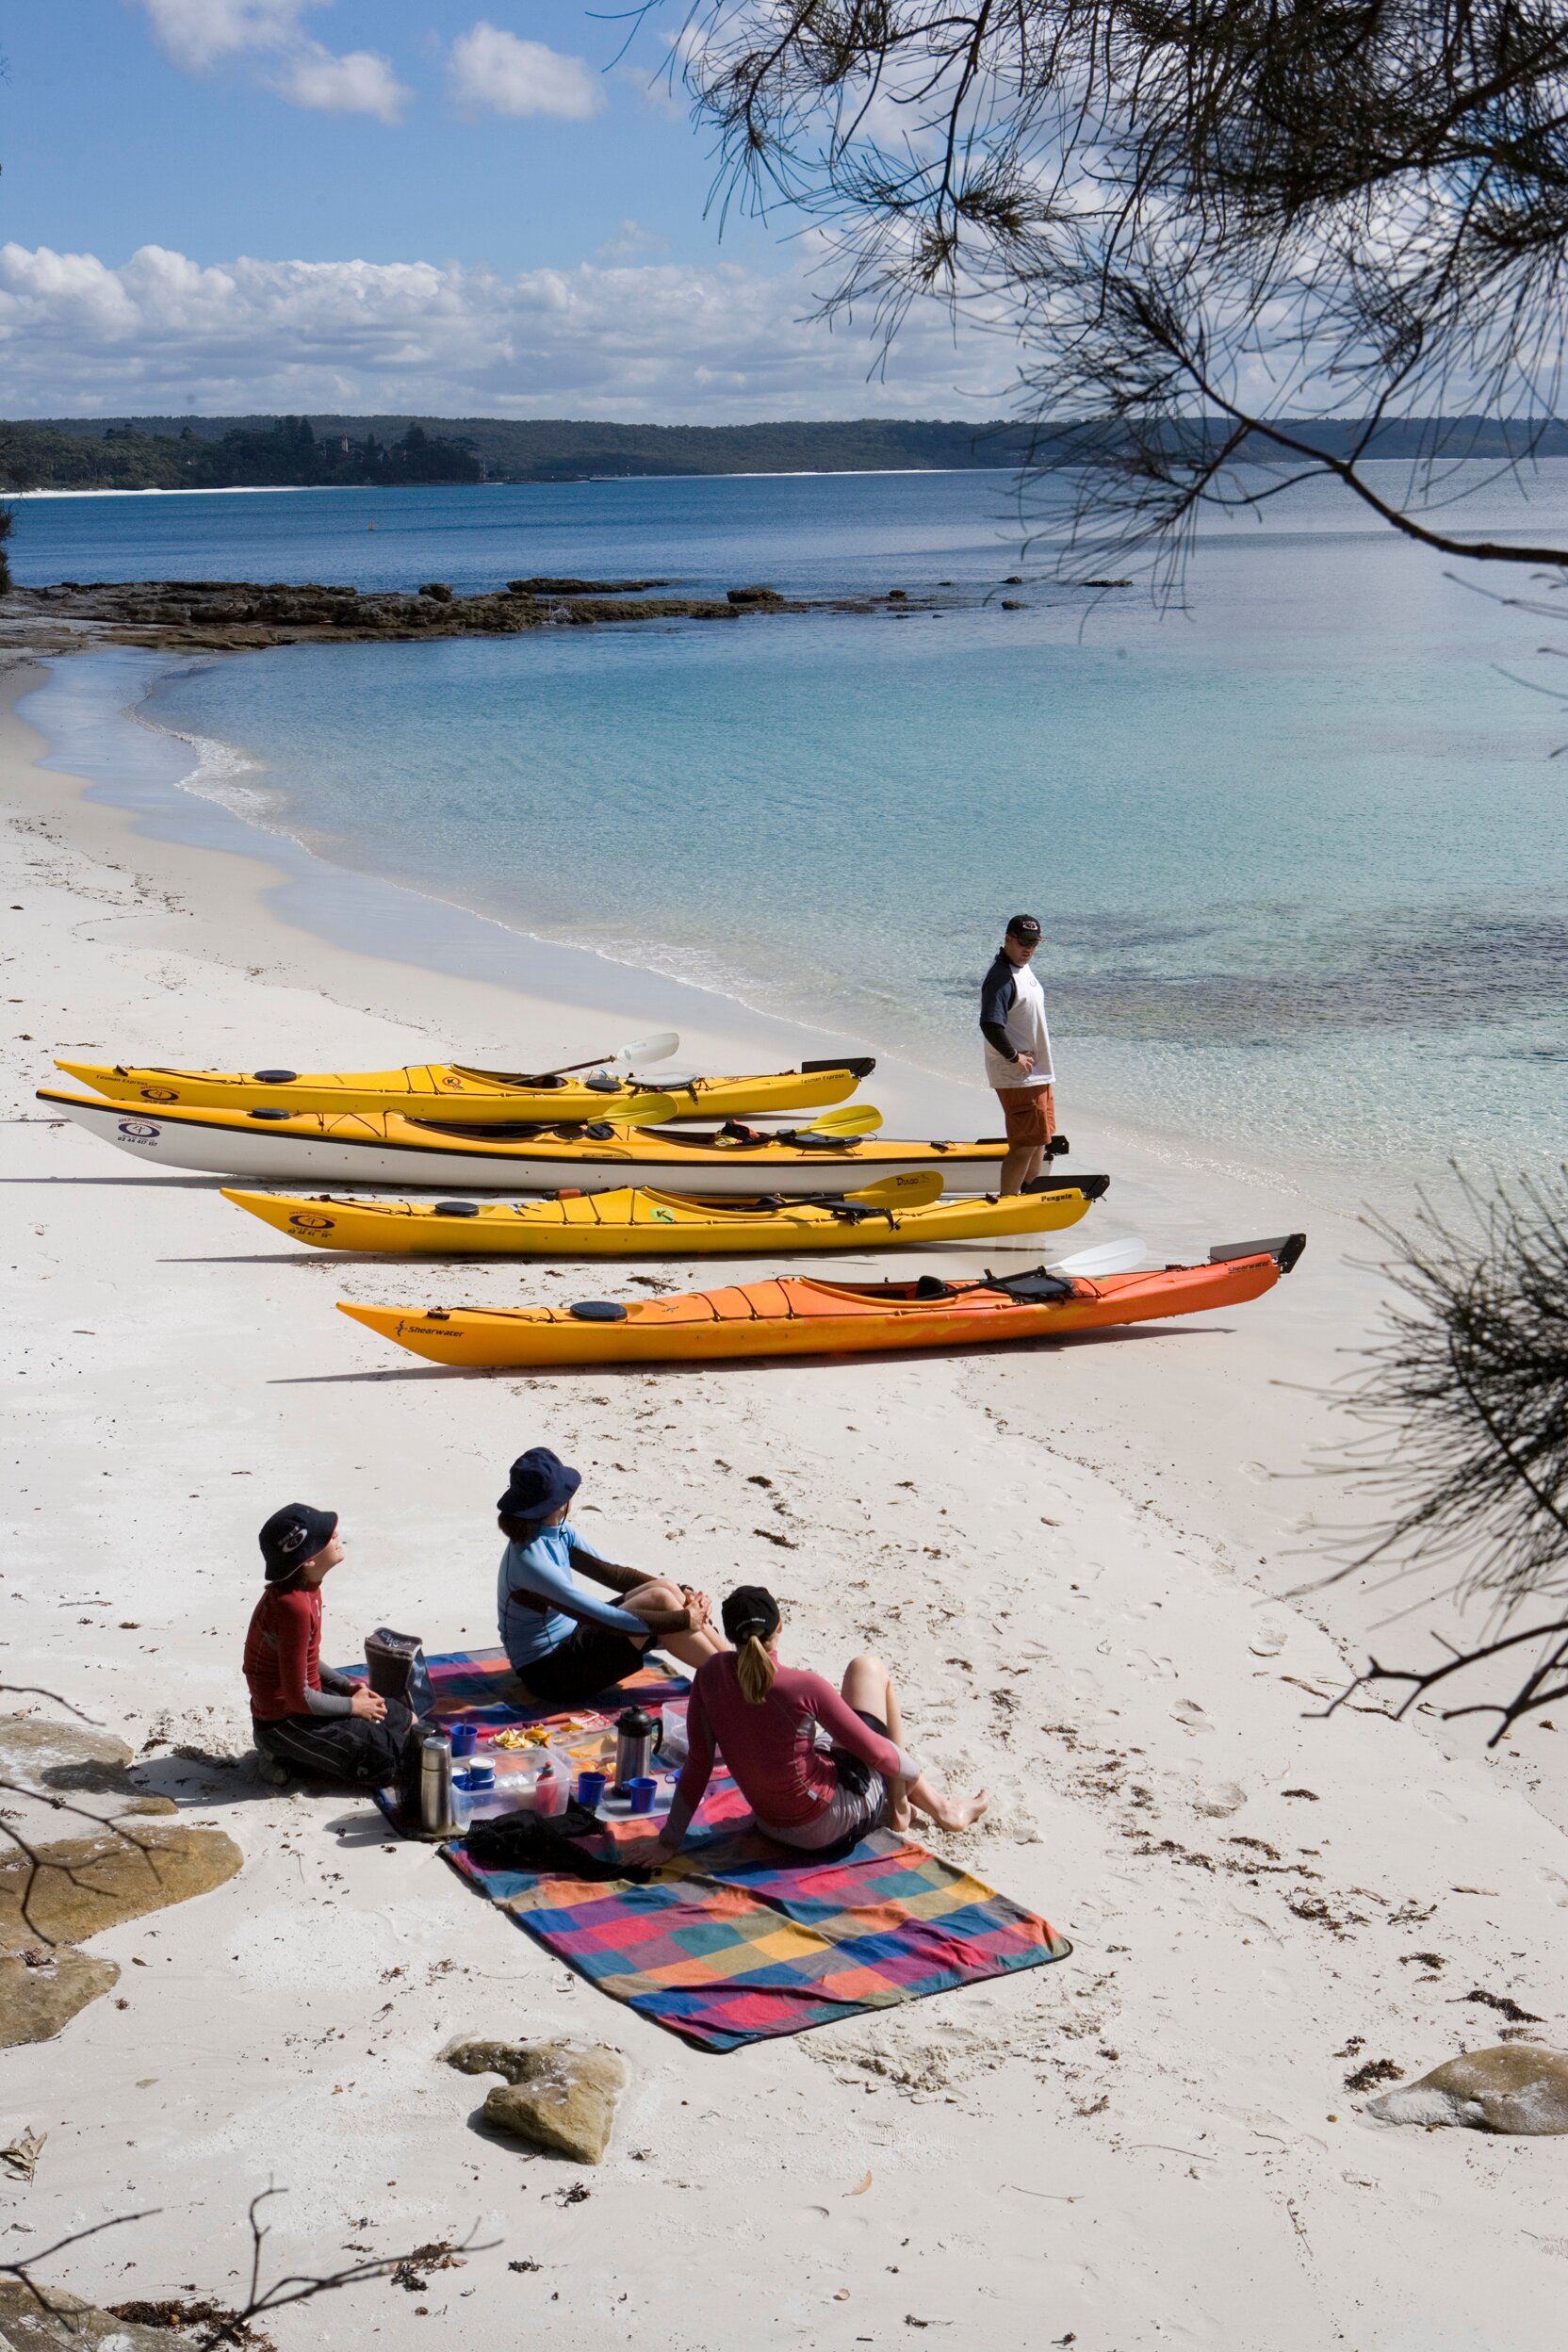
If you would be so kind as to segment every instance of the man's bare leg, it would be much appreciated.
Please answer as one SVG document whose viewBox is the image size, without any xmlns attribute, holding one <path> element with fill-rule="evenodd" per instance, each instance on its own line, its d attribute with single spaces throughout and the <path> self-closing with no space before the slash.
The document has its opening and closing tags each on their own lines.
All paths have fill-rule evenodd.
<svg viewBox="0 0 1568 2352">
<path fill-rule="evenodd" d="M 1044 1148 L 1031 1147 L 1026 1149 L 1009 1151 L 1003 1161 L 999 1177 L 999 1190 L 1004 1195 L 1021 1193 L 1028 1183 L 1040 1173 L 1047 1156 Z"/>
</svg>

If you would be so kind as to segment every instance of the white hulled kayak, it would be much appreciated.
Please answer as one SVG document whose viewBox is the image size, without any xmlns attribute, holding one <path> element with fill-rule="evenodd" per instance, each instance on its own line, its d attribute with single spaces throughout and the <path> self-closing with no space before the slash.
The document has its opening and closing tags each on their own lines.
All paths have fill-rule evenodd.
<svg viewBox="0 0 1568 2352">
<path fill-rule="evenodd" d="M 743 1135 L 610 1125 L 555 1131 L 453 1130 L 392 1113 L 268 1115 L 196 1109 L 155 1116 L 52 1089 L 40 1089 L 39 1100 L 150 1168 L 189 1169 L 281 1184 L 321 1183 L 518 1192 L 600 1191 L 634 1184 L 678 1192 L 754 1197 L 763 1192 L 793 1196 L 844 1192 L 890 1176 L 939 1168 L 949 1192 L 989 1190 L 1007 1148 L 1004 1137 L 950 1142 L 896 1140 L 872 1135 L 835 1144 L 802 1134 L 797 1143 L 769 1135 L 753 1142 Z"/>
</svg>

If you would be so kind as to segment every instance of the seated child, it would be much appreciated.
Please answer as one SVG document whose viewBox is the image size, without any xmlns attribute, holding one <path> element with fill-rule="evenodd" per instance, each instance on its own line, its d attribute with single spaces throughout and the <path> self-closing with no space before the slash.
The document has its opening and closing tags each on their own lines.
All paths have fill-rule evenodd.
<svg viewBox="0 0 1568 2352">
<path fill-rule="evenodd" d="M 275 1770 L 267 1776 L 281 1780 L 289 1769 L 358 1787 L 377 1788 L 394 1782 L 414 1716 L 408 1707 L 319 1665 L 323 1580 L 345 1555 L 337 1513 L 293 1503 L 273 1513 L 259 1533 L 267 1587 L 250 1620 L 243 1658 L 257 1751 Z"/>
</svg>

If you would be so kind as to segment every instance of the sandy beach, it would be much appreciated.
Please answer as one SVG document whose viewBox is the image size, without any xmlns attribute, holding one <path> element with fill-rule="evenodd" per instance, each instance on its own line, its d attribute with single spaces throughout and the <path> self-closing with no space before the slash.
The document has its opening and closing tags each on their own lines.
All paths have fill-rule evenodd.
<svg viewBox="0 0 1568 2352">
<path fill-rule="evenodd" d="M 155 839 L 38 760 L 41 739 L 8 706 L 38 674 L 15 665 L 1 723 L 7 1355 L 14 1378 L 3 1570 L 6 1682 L 51 1690 L 139 1749 L 144 1784 L 239 1843 L 245 1867 L 221 1889 L 96 1939 L 122 1979 L 53 2041 L 5 2055 L 5 2124 L 49 2135 L 32 2183 L 0 2181 L 6 2261 L 119 2213 L 150 2216 L 81 2246 L 51 2276 L 101 2301 L 237 2288 L 249 2199 L 275 2184 L 270 2263 L 310 2271 L 468 2234 L 487 2247 L 414 2293 L 383 2279 L 272 2322 L 278 2345 L 427 2343 L 440 2321 L 499 2343 L 679 2347 L 934 2344 L 1517 2352 L 1561 2340 L 1568 2144 L 1380 2126 L 1346 2077 L 1383 2058 L 1411 2077 L 1500 2036 L 1482 1992 L 1516 2001 L 1556 2045 L 1568 1884 L 1561 1734 L 1536 1721 L 1491 1756 L 1474 1725 L 1391 1724 L 1372 1704 L 1315 1721 L 1399 1597 L 1315 1584 L 1346 1499 L 1310 1469 L 1334 1418 L 1316 1397 L 1377 1307 L 1356 1206 L 1073 1115 L 1073 1167 L 1113 1175 L 1081 1238 L 1136 1231 L 1163 1256 L 1302 1227 L 1309 1252 L 1288 1284 L 1235 1316 L 1044 1350 L 554 1379 L 465 1378 L 393 1359 L 332 1302 L 577 1296 L 578 1276 L 348 1264 L 283 1248 L 219 1199 L 215 1180 L 147 1176 L 33 1102 L 55 1051 L 208 1066 L 378 1067 L 536 1039 L 600 1050 L 604 1011 L 335 947 L 279 916 L 267 860 Z M 698 2054 L 582 1984 L 365 1803 L 277 1791 L 175 1751 L 242 1759 L 251 1748 L 239 1658 L 266 1513 L 295 1496 L 340 1511 L 351 1551 L 327 1586 L 328 1654 L 348 1663 L 377 1623 L 416 1628 L 433 1652 L 494 1642 L 495 1500 L 513 1455 L 540 1442 L 581 1466 L 584 1524 L 608 1553 L 709 1589 L 763 1580 L 786 1602 L 788 1656 L 837 1677 L 858 1648 L 889 1659 L 917 1746 L 944 1779 L 994 1795 L 976 1833 L 932 1842 L 1072 1939 L 1066 1963 L 718 2058 Z M 436 2061 L 454 2034 L 601 2040 L 630 2070 L 611 2153 L 595 2172 L 517 2151 L 470 2128 L 484 2088 Z M 896 1131 L 987 1132 L 990 1098 L 890 1068 L 869 1088 Z M 683 1063 L 754 1068 L 760 1030 L 710 997 L 681 1024 Z M 625 1024 L 653 1000 L 625 972 Z M 1426 1617 L 1380 1639 L 1415 1650 Z M 997 1262 L 995 1245 L 922 1266 Z"/>
</svg>

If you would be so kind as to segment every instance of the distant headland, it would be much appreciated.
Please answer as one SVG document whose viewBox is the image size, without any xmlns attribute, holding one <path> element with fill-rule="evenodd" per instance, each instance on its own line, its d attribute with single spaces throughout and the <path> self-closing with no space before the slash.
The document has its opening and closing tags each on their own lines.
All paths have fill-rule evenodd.
<svg viewBox="0 0 1568 2352">
<path fill-rule="evenodd" d="M 561 420 L 315 416 L 64 417 L 0 422 L 0 494 L 34 490 L 151 490 L 515 483 L 675 476 L 1001 469 L 1087 454 L 1099 434 L 1086 424 L 878 418 L 702 426 Z M 1364 456 L 1503 460 L 1568 455 L 1568 427 L 1549 420 L 1463 417 L 1391 420 L 1378 425 Z M 1335 456 L 1359 449 L 1367 428 L 1352 420 L 1300 421 L 1292 428 Z M 1210 429 L 1197 417 L 1182 433 L 1203 434 Z"/>
</svg>

